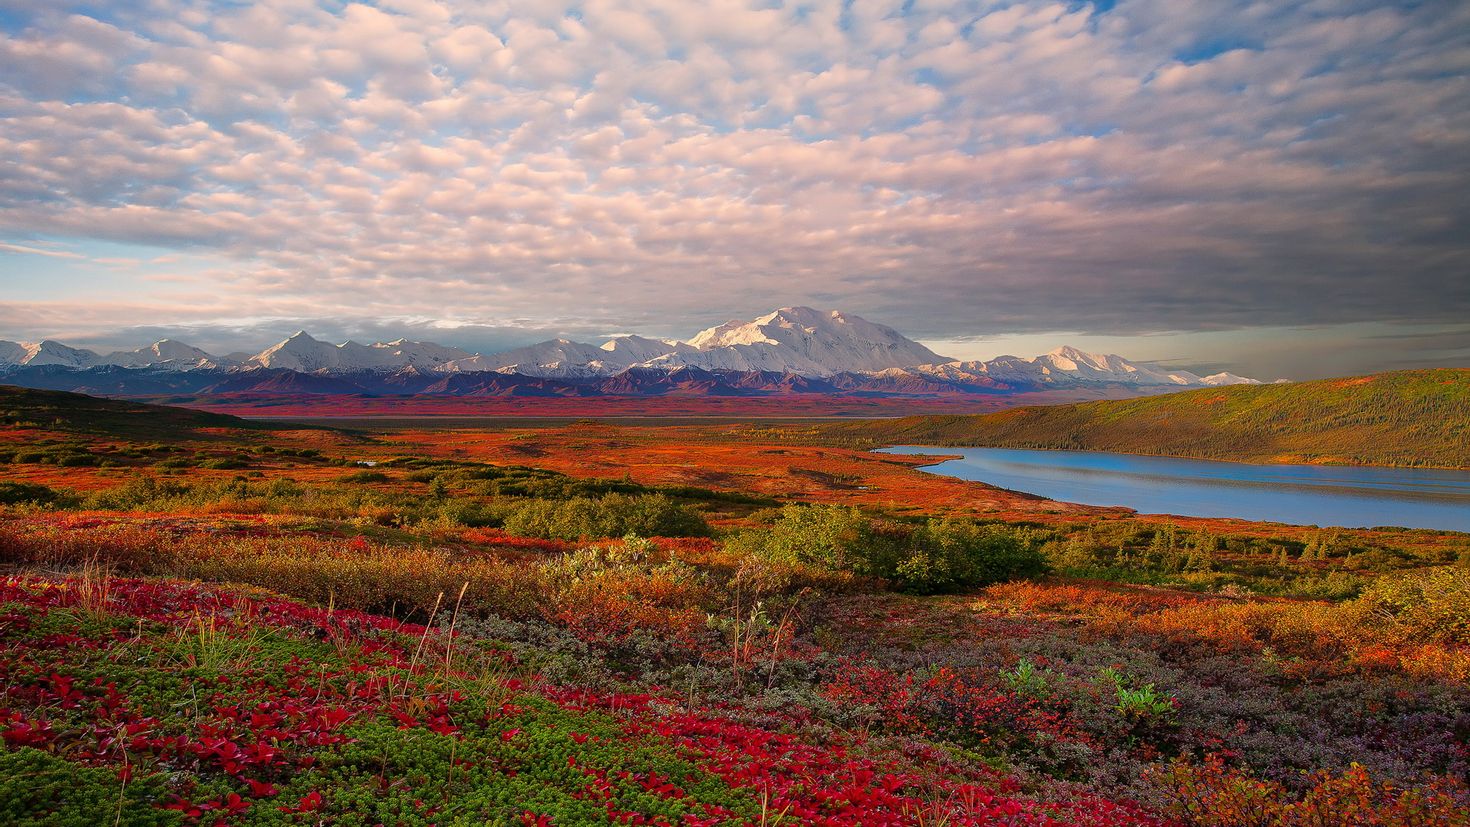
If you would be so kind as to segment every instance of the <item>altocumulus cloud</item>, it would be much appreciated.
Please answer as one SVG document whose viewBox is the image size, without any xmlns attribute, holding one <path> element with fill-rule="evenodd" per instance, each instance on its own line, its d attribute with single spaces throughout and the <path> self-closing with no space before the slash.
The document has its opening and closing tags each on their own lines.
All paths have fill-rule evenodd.
<svg viewBox="0 0 1470 827">
<path fill-rule="evenodd" d="M 1128 0 L 1105 4 L 1041 2 L 645 0 L 266 2 L 17 0 L 0 12 L 0 284 L 27 286 L 24 300 L 0 296 L 0 326 L 238 323 L 261 318 L 443 318 L 490 326 L 508 319 L 681 332 L 736 314 L 797 301 L 857 310 L 929 338 L 1054 329 L 1115 333 L 1392 320 L 1452 323 L 1470 311 L 1470 4 L 1455 2 Z M 47 291 L 41 275 L 100 242 L 151 245 L 210 262 L 196 273 L 161 277 L 150 259 L 100 267 L 85 298 Z"/>
</svg>

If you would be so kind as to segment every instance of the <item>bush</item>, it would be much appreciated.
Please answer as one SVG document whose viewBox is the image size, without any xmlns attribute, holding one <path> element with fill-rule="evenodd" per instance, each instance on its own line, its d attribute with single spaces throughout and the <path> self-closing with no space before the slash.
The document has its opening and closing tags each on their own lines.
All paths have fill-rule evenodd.
<svg viewBox="0 0 1470 827">
<path fill-rule="evenodd" d="M 517 505 L 504 518 L 504 528 L 508 533 L 524 536 L 571 540 L 586 538 L 622 537 L 628 534 L 675 537 L 708 535 L 711 531 L 702 516 L 660 494 L 640 495 L 609 494 L 599 499 L 576 497 L 562 501 L 533 500 Z"/>
<path fill-rule="evenodd" d="M 85 501 L 86 507 L 94 509 L 131 510 L 179 497 L 189 491 L 188 487 L 177 483 L 161 481 L 153 477 L 134 477 L 121 486 L 92 494 Z"/>
<path fill-rule="evenodd" d="M 848 570 L 860 573 L 874 573 L 873 560 L 895 556 L 898 550 L 888 538 L 879 535 L 872 521 L 855 508 L 824 505 L 788 505 L 782 509 L 770 528 L 748 532 L 736 543 L 775 561 L 813 565 L 834 570 Z"/>
<path fill-rule="evenodd" d="M 205 469 L 220 470 L 235 470 L 247 468 L 249 463 L 238 458 L 222 458 L 220 459 L 207 460 L 201 463 L 200 467 Z"/>
<path fill-rule="evenodd" d="M 87 454 L 66 454 L 57 456 L 56 463 L 59 467 L 89 467 L 98 465 L 99 461 L 98 458 Z"/>
<path fill-rule="evenodd" d="M 982 525 L 971 521 L 948 519 L 928 523 L 914 535 L 911 550 L 896 568 L 895 574 L 909 591 L 932 593 L 979 586 L 1020 578 L 1038 576 L 1046 571 L 1046 563 L 1041 553 L 1009 528 L 1001 525 Z"/>
<path fill-rule="evenodd" d="M 360 484 L 388 482 L 390 479 L 389 475 L 378 471 L 369 471 L 365 470 L 348 474 L 341 477 L 341 482 L 356 483 Z"/>
<path fill-rule="evenodd" d="M 734 544 L 776 561 L 804 564 L 895 580 L 903 590 L 924 593 L 952 591 L 1043 573 L 1047 567 L 1041 553 L 1011 528 L 952 519 L 931 520 L 918 527 L 872 520 L 853 507 L 790 505 L 784 508 L 769 529 L 745 533 Z"/>
<path fill-rule="evenodd" d="M 44 485 L 27 483 L 0 482 L 0 505 L 25 504 L 35 504 L 42 505 L 54 503 L 60 499 L 60 493 Z"/>
<path fill-rule="evenodd" d="M 1424 640 L 1448 643 L 1470 643 L 1470 570 L 1456 567 L 1435 567 L 1398 574 L 1386 575 L 1371 583 L 1356 605 L 1405 640 Z"/>
</svg>

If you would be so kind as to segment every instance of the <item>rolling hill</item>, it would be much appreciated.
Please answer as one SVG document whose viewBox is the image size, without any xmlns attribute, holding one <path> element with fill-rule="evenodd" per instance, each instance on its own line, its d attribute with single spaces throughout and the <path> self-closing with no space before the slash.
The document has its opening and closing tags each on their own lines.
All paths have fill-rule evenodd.
<svg viewBox="0 0 1470 827">
<path fill-rule="evenodd" d="M 263 430 L 270 426 L 229 415 L 173 407 L 99 398 L 79 393 L 24 388 L 0 385 L 0 424 L 21 425 L 28 423 L 54 431 L 87 434 L 102 434 L 146 439 L 178 436 L 182 433 L 206 429 L 224 428 L 246 430 Z"/>
<path fill-rule="evenodd" d="M 925 416 L 822 426 L 822 436 L 851 444 L 912 444 L 1105 451 L 1242 461 L 1470 468 L 1470 369 L 1429 369 L 1287 384 L 1210 388 L 1143 398 L 1020 408 L 984 415 Z"/>
</svg>

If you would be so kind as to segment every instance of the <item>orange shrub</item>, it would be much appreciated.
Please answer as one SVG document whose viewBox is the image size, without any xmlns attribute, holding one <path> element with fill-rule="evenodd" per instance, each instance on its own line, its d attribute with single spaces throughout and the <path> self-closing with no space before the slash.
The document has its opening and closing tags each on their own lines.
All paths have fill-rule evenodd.
<svg viewBox="0 0 1470 827">
<path fill-rule="evenodd" d="M 1179 760 L 1149 773 L 1149 781 L 1159 789 L 1167 810 L 1191 827 L 1431 827 L 1457 827 L 1470 824 L 1469 790 L 1446 779 L 1431 779 L 1416 787 L 1402 787 L 1374 780 L 1366 769 L 1356 764 L 1341 774 L 1320 771 L 1312 777 L 1312 785 L 1302 795 L 1294 795 L 1279 783 L 1261 780 L 1226 765 L 1219 757 L 1210 755 L 1202 765 Z"/>
<path fill-rule="evenodd" d="M 1171 646 L 1207 646 L 1223 652 L 1262 652 L 1267 648 L 1294 661 L 1282 667 L 1298 675 L 1388 670 L 1451 681 L 1470 680 L 1470 646 L 1430 634 L 1417 639 L 1406 634 L 1406 629 L 1429 610 L 1415 606 L 1386 621 L 1371 597 L 1342 603 L 1274 598 L 1245 598 L 1171 593 L 1114 584 L 1012 582 L 991 587 L 983 592 L 983 606 L 993 611 L 1074 616 L 1085 621 L 1078 633 L 1120 637 L 1146 635 L 1161 637 Z M 1441 611 L 1435 619 L 1452 615 L 1450 611 Z"/>
</svg>

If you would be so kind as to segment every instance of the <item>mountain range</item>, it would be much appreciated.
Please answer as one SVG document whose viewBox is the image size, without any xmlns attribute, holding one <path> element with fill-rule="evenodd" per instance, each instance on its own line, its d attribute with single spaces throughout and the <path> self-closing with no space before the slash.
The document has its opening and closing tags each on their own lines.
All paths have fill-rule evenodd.
<svg viewBox="0 0 1470 827">
<path fill-rule="evenodd" d="M 599 345 L 556 339 L 498 353 L 482 354 L 428 342 L 328 343 L 301 331 L 257 353 L 219 356 L 168 338 L 135 350 L 102 354 L 49 340 L 33 343 L 0 341 L 0 380 L 14 384 L 120 395 L 241 392 L 492 395 L 511 393 L 538 395 L 688 393 L 867 393 L 901 395 L 1020 392 L 1043 389 L 1111 387 L 1151 391 L 1260 382 L 1228 373 L 1205 376 L 1064 346 L 1033 359 L 1010 356 L 968 361 L 945 358 L 891 328 L 848 313 L 789 306 L 749 321 L 733 321 L 702 331 L 687 341 L 621 335 Z"/>
</svg>

